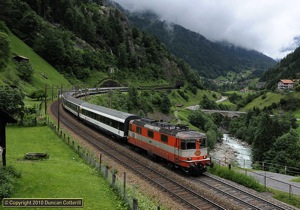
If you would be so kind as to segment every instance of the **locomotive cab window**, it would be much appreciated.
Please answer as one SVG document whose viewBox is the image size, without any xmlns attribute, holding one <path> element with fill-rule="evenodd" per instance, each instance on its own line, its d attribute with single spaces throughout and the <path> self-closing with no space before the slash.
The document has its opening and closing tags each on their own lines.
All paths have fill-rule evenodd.
<svg viewBox="0 0 300 210">
<path fill-rule="evenodd" d="M 136 132 L 140 134 L 142 133 L 141 129 L 142 128 L 137 126 L 136 128 Z"/>
</svg>

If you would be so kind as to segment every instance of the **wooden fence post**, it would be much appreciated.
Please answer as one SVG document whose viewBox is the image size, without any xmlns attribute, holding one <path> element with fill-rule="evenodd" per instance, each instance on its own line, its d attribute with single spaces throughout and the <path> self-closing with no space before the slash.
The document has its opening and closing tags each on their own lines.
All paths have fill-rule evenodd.
<svg viewBox="0 0 300 210">
<path fill-rule="evenodd" d="M 124 199 L 125 198 L 126 190 L 126 172 L 124 172 L 124 176 L 123 185 Z"/>
<path fill-rule="evenodd" d="M 137 210 L 138 208 L 138 200 L 135 198 L 133 198 L 133 210 Z"/>
</svg>

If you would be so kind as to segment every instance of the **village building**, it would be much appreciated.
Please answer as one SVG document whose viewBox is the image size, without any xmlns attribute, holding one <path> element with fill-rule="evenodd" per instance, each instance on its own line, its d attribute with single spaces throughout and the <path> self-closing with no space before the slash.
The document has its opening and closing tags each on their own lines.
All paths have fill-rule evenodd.
<svg viewBox="0 0 300 210">
<path fill-rule="evenodd" d="M 17 55 L 13 57 L 14 60 L 18 62 L 29 62 L 29 58 L 25 57 L 26 56 Z"/>
<path fill-rule="evenodd" d="M 291 80 L 285 79 L 284 80 L 280 80 L 278 83 L 278 89 L 281 90 L 293 89 L 293 84 L 295 83 Z"/>
</svg>

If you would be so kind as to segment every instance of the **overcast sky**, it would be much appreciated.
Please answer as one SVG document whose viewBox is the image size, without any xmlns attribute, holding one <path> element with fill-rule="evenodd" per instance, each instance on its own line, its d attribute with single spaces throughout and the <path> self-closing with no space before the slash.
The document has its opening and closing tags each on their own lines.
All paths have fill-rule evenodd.
<svg viewBox="0 0 300 210">
<path fill-rule="evenodd" d="M 275 59 L 283 58 L 287 54 L 293 51 L 300 43 L 300 0 L 113 0 L 129 11 L 137 11 L 150 10 L 154 12 L 163 20 L 181 25 L 186 28 L 201 34 L 212 41 L 217 40 L 225 40 L 237 45 L 251 49 L 257 50 Z"/>
</svg>

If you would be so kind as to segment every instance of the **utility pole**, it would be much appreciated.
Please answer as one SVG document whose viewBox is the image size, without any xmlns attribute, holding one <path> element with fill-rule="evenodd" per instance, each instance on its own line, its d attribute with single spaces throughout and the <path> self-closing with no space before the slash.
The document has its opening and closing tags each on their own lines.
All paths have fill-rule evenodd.
<svg viewBox="0 0 300 210">
<path fill-rule="evenodd" d="M 54 83 L 52 86 L 52 101 L 53 103 L 54 93 Z"/>
<path fill-rule="evenodd" d="M 58 87 L 58 97 L 57 104 L 58 108 L 57 106 L 58 110 L 58 129 L 57 127 L 59 133 L 60 127 L 60 97 L 62 89 L 62 85 L 60 90 Z"/>
<path fill-rule="evenodd" d="M 45 86 L 45 100 L 44 98 L 45 106 L 45 117 L 47 113 L 47 83 Z"/>
</svg>

